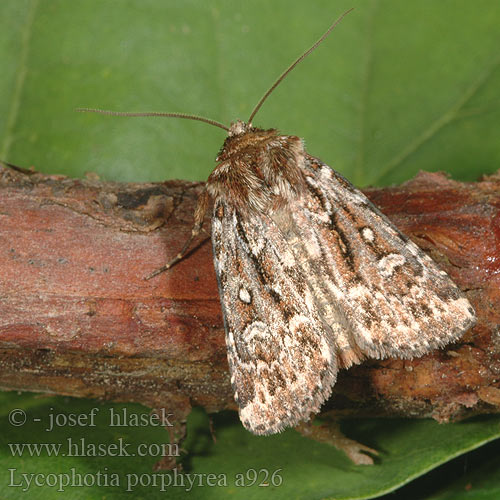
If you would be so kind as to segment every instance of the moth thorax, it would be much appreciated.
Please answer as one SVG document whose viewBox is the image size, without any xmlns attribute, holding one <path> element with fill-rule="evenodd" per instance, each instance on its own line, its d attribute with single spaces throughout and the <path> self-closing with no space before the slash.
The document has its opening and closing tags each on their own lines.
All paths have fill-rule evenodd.
<svg viewBox="0 0 500 500">
<path fill-rule="evenodd" d="M 251 126 L 240 120 L 231 123 L 231 125 L 229 129 L 228 136 L 230 137 L 242 134 L 248 131 L 251 127 Z"/>
</svg>

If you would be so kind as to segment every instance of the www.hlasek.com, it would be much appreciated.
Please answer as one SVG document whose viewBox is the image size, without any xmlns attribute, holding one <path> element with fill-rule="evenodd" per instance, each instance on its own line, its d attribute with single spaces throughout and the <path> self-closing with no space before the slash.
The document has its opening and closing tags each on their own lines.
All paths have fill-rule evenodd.
<svg viewBox="0 0 500 500">
<path fill-rule="evenodd" d="M 17 488 L 24 492 L 40 487 L 49 487 L 54 488 L 60 493 L 70 488 L 95 487 L 119 487 L 124 488 L 128 491 L 133 491 L 138 488 L 154 488 L 164 491 L 170 488 L 180 488 L 190 491 L 194 488 L 201 487 L 226 487 L 231 485 L 238 487 L 249 487 L 253 486 L 266 487 L 272 486 L 279 487 L 283 482 L 280 469 L 273 471 L 265 469 L 249 469 L 243 473 L 238 473 L 231 475 L 224 473 L 181 473 L 176 470 L 164 473 L 127 473 L 121 475 L 115 472 L 110 472 L 106 466 L 103 471 L 98 471 L 91 473 L 80 473 L 73 467 L 68 472 L 60 473 L 33 473 L 19 472 L 16 468 L 9 469 L 10 479 L 7 486 Z"/>
<path fill-rule="evenodd" d="M 116 443 L 95 443 L 87 441 L 84 437 L 77 439 L 69 437 L 62 443 L 8 443 L 11 455 L 20 457 L 25 456 L 33 457 L 38 456 L 90 457 L 133 457 L 137 456 L 142 457 L 148 456 L 153 457 L 180 457 L 180 452 L 179 444 L 174 443 L 138 443 L 133 449 L 131 443 L 125 442 L 123 438 L 119 438 Z"/>
</svg>

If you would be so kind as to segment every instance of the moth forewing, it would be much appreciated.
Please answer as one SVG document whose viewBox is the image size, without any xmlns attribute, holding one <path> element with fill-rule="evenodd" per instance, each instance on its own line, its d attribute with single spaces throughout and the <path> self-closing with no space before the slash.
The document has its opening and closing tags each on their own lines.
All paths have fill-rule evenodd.
<svg viewBox="0 0 500 500">
<path fill-rule="evenodd" d="M 408 358 L 420 355 L 455 340 L 474 323 L 474 311 L 462 292 L 428 255 L 404 235 L 358 190 L 339 174 L 319 160 L 309 157 L 306 162 L 307 196 L 293 204 L 290 211 L 294 221 L 294 231 L 288 233 L 293 241 L 292 247 L 305 268 L 308 284 L 319 303 L 323 304 L 322 315 L 325 321 L 344 324 L 344 333 L 336 337 L 343 346 L 338 349 L 340 365 L 347 366 L 352 362 L 359 362 L 359 356 L 381 358 L 389 356 Z"/>
</svg>

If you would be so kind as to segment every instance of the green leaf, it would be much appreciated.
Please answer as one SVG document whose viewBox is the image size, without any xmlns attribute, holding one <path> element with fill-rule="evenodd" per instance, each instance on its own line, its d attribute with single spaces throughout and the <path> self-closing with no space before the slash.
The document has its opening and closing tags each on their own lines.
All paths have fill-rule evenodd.
<svg viewBox="0 0 500 500">
<path fill-rule="evenodd" d="M 98 107 L 132 111 L 145 110 L 178 111 L 205 115 L 226 123 L 238 118 L 246 119 L 262 94 L 291 61 L 312 44 L 335 18 L 349 7 L 356 6 L 319 49 L 294 70 L 269 99 L 253 123 L 304 137 L 309 152 L 329 163 L 359 185 L 401 182 L 421 170 L 444 170 L 466 181 L 498 169 L 500 154 L 497 126 L 500 116 L 500 53 L 500 6 L 497 0 L 422 0 L 418 2 L 352 0 L 307 2 L 286 0 L 237 2 L 227 0 L 171 2 L 156 0 L 2 0 L 0 13 L 7 27 L 0 34 L 3 77 L 0 87 L 0 157 L 19 165 L 32 165 L 43 171 L 81 176 L 87 171 L 94 171 L 109 179 L 135 181 L 180 178 L 204 180 L 214 167 L 214 158 L 225 136 L 221 130 L 204 124 L 172 119 L 122 118 L 74 113 L 75 107 Z"/>
<path fill-rule="evenodd" d="M 185 469 L 182 476 L 172 472 L 153 471 L 161 444 L 168 441 L 168 434 L 161 427 L 137 425 L 134 416 L 148 416 L 148 410 L 138 405 L 118 405 L 66 398 L 42 398 L 26 394 L 22 396 L 5 393 L 1 395 L 0 425 L 3 430 L 0 440 L 0 493 L 3 499 L 18 498 L 23 488 L 41 498 L 51 498 L 59 487 L 73 498 L 90 499 L 100 498 L 117 499 L 132 491 L 135 498 L 164 498 L 166 490 L 170 498 L 186 498 L 189 494 L 188 489 L 194 489 L 196 498 L 225 498 L 238 499 L 263 498 L 272 492 L 273 498 L 319 498 L 352 499 L 372 498 L 391 491 L 451 459 L 500 437 L 500 416 L 482 417 L 454 424 L 442 425 L 430 420 L 353 420 L 345 423 L 343 429 L 351 437 L 378 450 L 380 454 L 374 466 L 354 466 L 340 450 L 312 441 L 291 430 L 269 437 L 256 437 L 244 430 L 234 413 L 225 412 L 215 416 L 214 423 L 216 442 L 211 437 L 206 416 L 200 411 L 192 412 L 188 422 L 188 438 L 184 446 L 190 454 L 183 461 Z M 30 456 L 27 447 L 44 443 L 61 447 L 50 455 L 43 451 L 40 456 Z M 116 415 L 122 416 L 125 410 L 128 416 L 128 425 L 117 427 Z M 38 484 L 28 482 L 29 474 L 38 474 Z M 500 477 L 489 482 L 499 488 Z M 26 445 L 21 456 L 17 445 Z M 188 482 L 196 479 L 195 486 Z"/>
<path fill-rule="evenodd" d="M 480 500 L 497 500 L 500 496 L 500 478 L 498 472 L 500 468 L 500 440 L 496 440 L 478 449 L 457 458 L 436 469 L 395 492 L 378 498 L 381 500 Z"/>
<path fill-rule="evenodd" d="M 446 475 L 440 478 L 439 484 L 441 485 L 437 493 L 429 495 L 428 500 L 470 500 L 471 498 L 485 500 L 497 500 L 500 496 L 500 484 L 498 471 L 500 471 L 500 442 L 496 441 L 476 451 L 458 459 L 445 468 Z"/>
</svg>

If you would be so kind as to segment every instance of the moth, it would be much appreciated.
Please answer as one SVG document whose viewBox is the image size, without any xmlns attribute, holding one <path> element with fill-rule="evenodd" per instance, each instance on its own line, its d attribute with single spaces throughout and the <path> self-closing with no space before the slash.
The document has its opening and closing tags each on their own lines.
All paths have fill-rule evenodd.
<svg viewBox="0 0 500 500">
<path fill-rule="evenodd" d="M 205 213 L 212 202 L 212 238 L 214 261 L 223 313 L 231 381 L 243 426 L 255 434 L 273 434 L 309 419 L 330 396 L 339 370 L 360 363 L 367 358 L 414 358 L 454 341 L 476 322 L 474 310 L 461 291 L 427 254 L 401 232 L 356 188 L 322 161 L 310 155 L 299 137 L 281 134 L 275 129 L 254 128 L 252 121 L 263 102 L 290 71 L 322 42 L 345 15 L 347 10 L 322 37 L 281 75 L 256 106 L 247 122 L 235 121 L 230 127 L 202 117 L 173 113 L 126 113 L 86 109 L 81 110 L 130 116 L 169 116 L 201 120 L 224 129 L 228 135 L 216 159 L 217 163 L 198 200 L 191 236 L 177 256 L 165 266 L 151 274 L 148 279 L 169 268 L 181 259 L 201 229 Z"/>
</svg>

